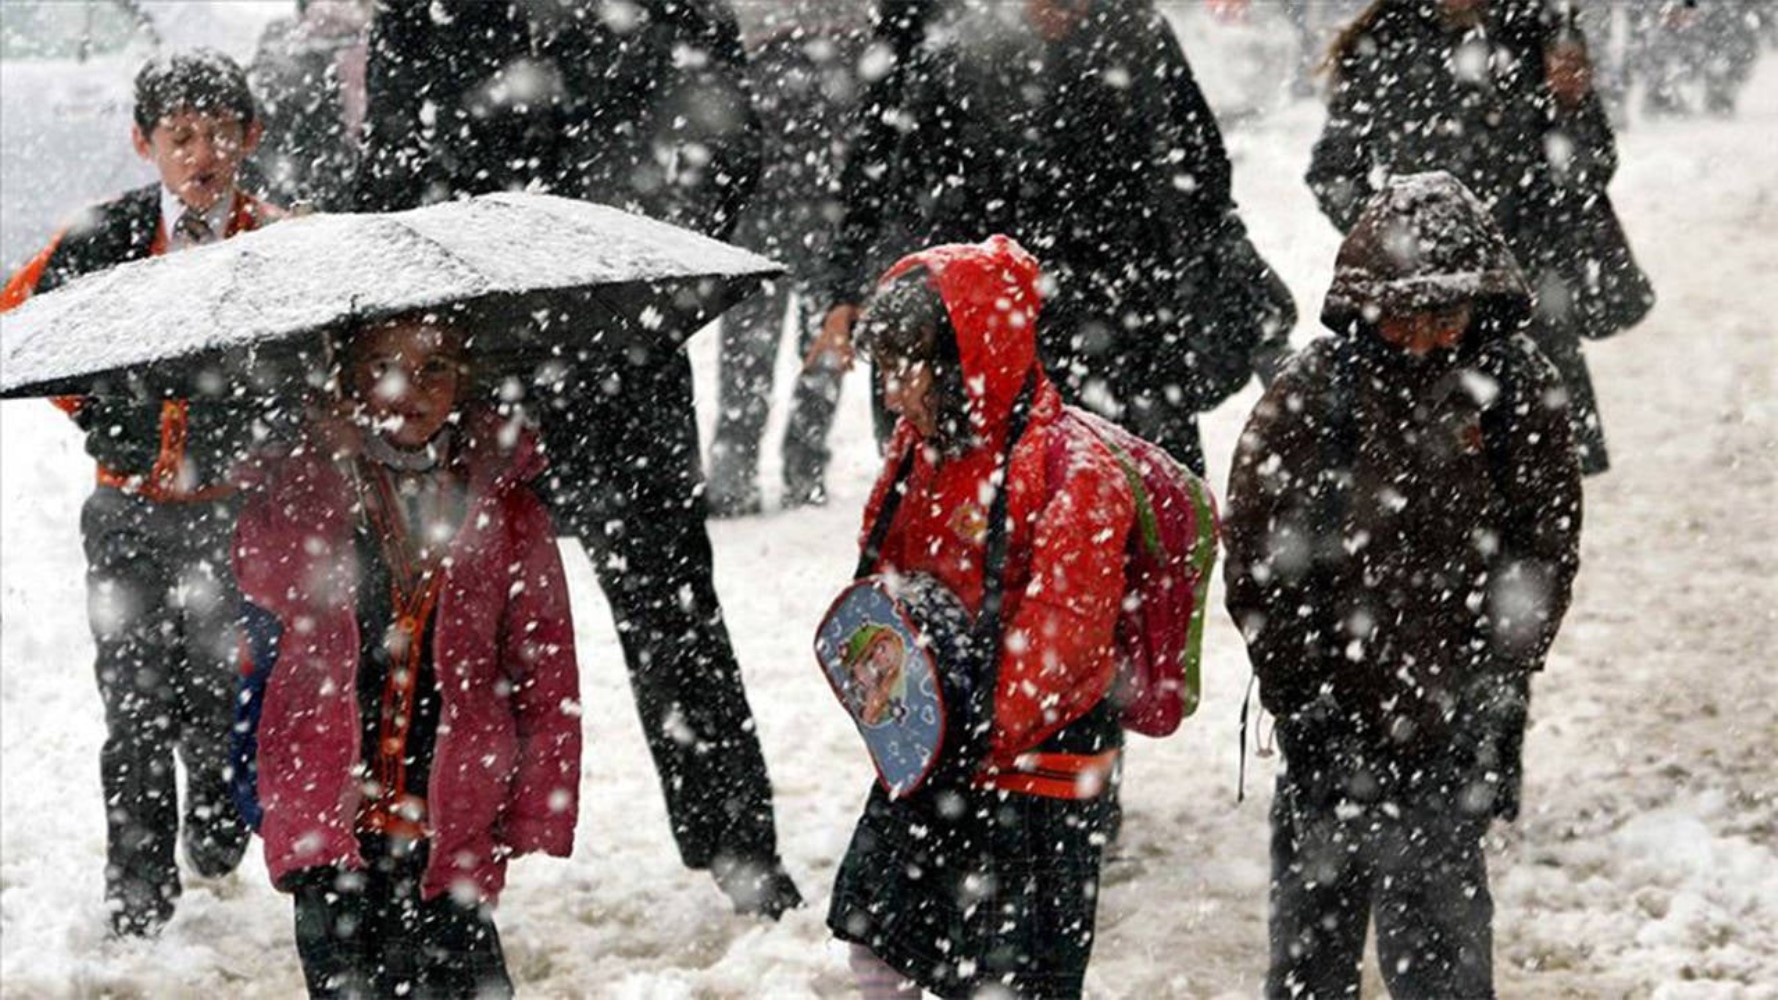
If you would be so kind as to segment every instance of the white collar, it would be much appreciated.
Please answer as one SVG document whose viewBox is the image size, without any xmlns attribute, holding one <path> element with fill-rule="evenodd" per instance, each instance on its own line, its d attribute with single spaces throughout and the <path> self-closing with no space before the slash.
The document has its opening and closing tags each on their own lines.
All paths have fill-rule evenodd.
<svg viewBox="0 0 1778 1000">
<path fill-rule="evenodd" d="M 176 236 L 175 227 L 178 221 L 188 210 L 184 202 L 173 192 L 163 184 L 160 188 L 160 212 L 164 231 L 170 244 Z M 202 217 L 219 240 L 227 235 L 227 222 L 235 200 L 235 190 L 231 187 Z"/>
</svg>

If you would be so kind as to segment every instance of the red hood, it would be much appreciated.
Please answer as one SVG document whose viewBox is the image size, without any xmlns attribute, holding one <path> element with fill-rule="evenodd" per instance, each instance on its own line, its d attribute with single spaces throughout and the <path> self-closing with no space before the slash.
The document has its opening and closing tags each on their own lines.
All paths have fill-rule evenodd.
<svg viewBox="0 0 1778 1000">
<path fill-rule="evenodd" d="M 1039 263 L 1012 238 L 996 235 L 979 244 L 949 244 L 932 247 L 904 257 L 883 274 L 879 286 L 920 265 L 927 268 L 955 331 L 972 418 L 978 430 L 991 440 L 999 438 L 1024 379 L 1037 363 L 1036 325 L 1041 303 L 1038 287 Z"/>
</svg>

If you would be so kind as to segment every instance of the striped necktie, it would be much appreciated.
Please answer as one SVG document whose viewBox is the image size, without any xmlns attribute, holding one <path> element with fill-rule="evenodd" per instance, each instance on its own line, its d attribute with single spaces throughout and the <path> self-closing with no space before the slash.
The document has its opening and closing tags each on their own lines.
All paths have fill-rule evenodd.
<svg viewBox="0 0 1778 1000">
<path fill-rule="evenodd" d="M 214 231 L 208 221 L 199 213 L 192 211 L 187 211 L 181 214 L 175 228 L 188 244 L 195 246 L 206 244 L 214 239 Z"/>
</svg>

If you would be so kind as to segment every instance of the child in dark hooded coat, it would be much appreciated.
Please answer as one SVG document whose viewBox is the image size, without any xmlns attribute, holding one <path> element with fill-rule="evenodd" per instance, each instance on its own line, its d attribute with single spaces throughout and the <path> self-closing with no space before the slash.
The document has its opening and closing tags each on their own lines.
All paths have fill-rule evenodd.
<svg viewBox="0 0 1778 1000">
<path fill-rule="evenodd" d="M 1227 607 L 1245 636 L 1265 707 L 1277 718 L 1286 767 L 1278 779 L 1273 811 L 1271 954 L 1268 996 L 1356 996 L 1367 924 L 1374 915 L 1383 977 L 1395 996 L 1490 997 L 1492 907 L 1480 841 L 1493 817 L 1515 818 L 1530 675 L 1540 668 L 1570 600 L 1581 519 L 1580 477 L 1560 377 L 1520 331 L 1532 308 L 1526 281 L 1483 204 L 1450 174 L 1396 176 L 1371 199 L 1341 249 L 1322 318 L 1333 334 L 1308 346 L 1258 403 L 1236 449 L 1225 520 Z"/>
</svg>

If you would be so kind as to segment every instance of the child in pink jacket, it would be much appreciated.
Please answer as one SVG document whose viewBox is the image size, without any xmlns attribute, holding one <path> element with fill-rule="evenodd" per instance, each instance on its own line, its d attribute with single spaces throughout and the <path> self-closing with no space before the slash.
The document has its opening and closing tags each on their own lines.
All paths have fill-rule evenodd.
<svg viewBox="0 0 1778 1000">
<path fill-rule="evenodd" d="M 344 347 L 342 381 L 347 398 L 285 456 L 269 464 L 238 521 L 235 554 L 252 656 L 237 739 L 237 796 L 263 837 L 270 876 L 295 898 L 297 945 L 311 995 L 505 996 L 512 990 L 491 915 L 510 857 L 535 852 L 568 856 L 576 821 L 581 747 L 578 678 L 567 590 L 548 515 L 529 484 L 544 466 L 534 438 L 486 408 L 464 402 L 468 384 L 462 332 L 433 316 L 410 316 L 362 329 Z"/>
</svg>

